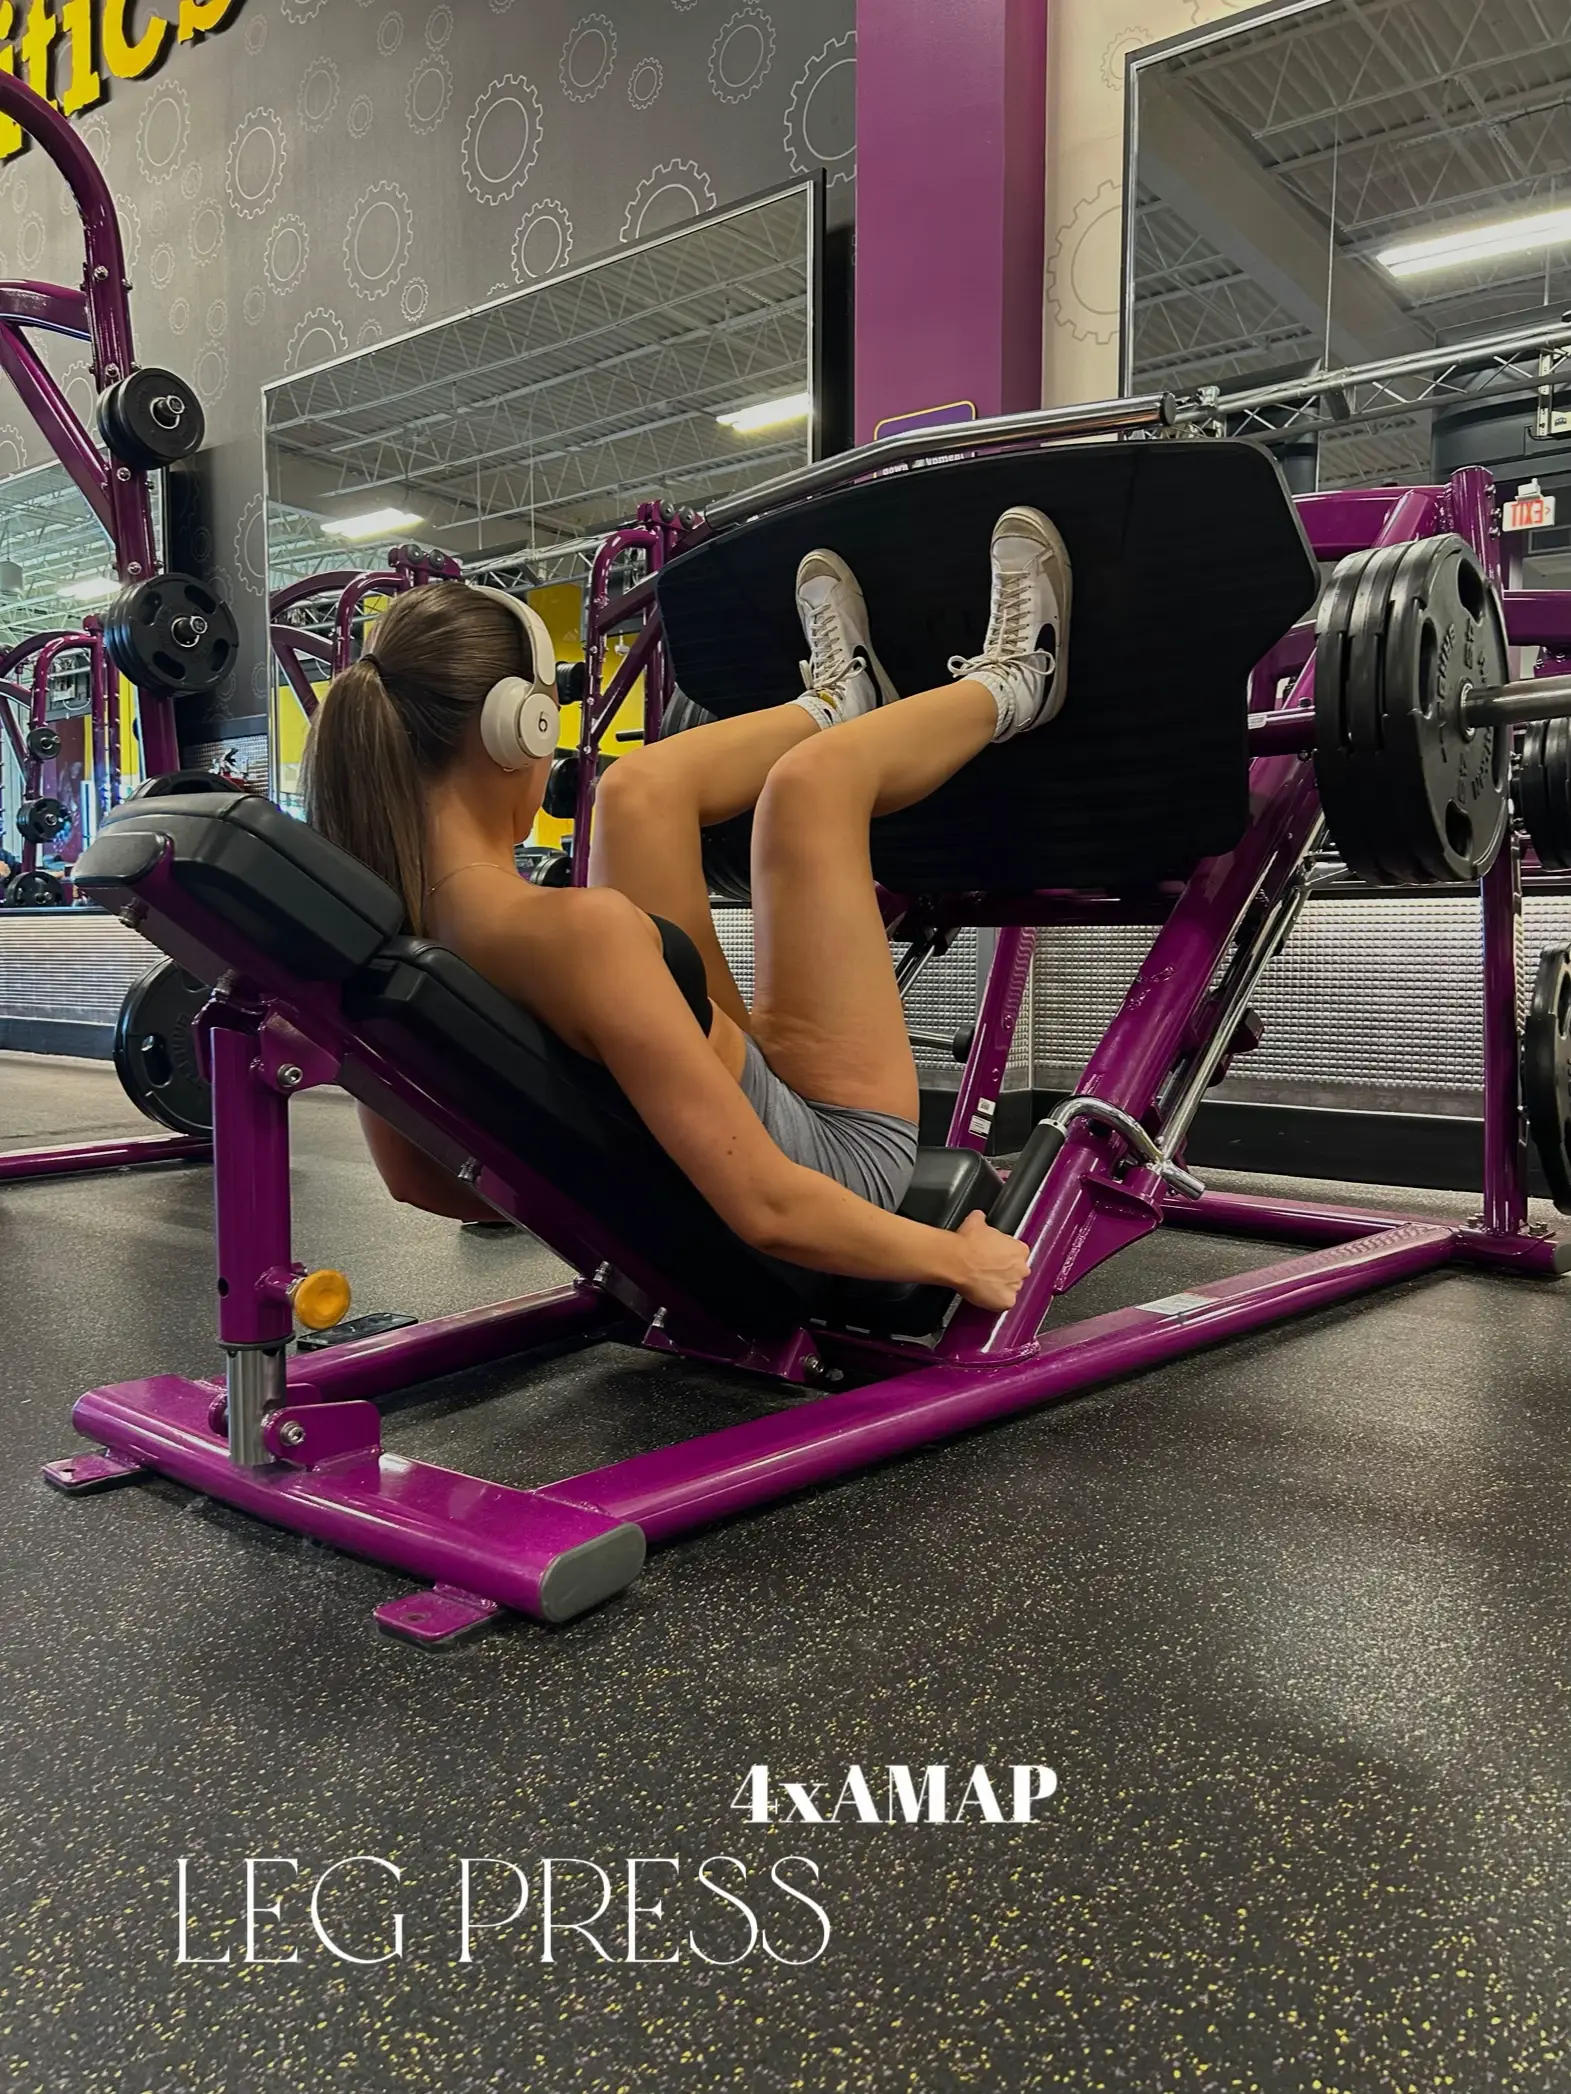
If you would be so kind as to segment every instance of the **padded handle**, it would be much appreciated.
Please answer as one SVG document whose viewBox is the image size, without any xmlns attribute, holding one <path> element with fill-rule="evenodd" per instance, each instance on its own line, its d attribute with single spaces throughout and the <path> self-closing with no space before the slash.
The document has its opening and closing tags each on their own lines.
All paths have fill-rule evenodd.
<svg viewBox="0 0 1571 2094">
<path fill-rule="evenodd" d="M 1003 1192 L 989 1213 L 988 1219 L 991 1226 L 1005 1234 L 1014 1235 L 1023 1223 L 1053 1164 L 1064 1147 L 1067 1137 L 1065 1130 L 1044 1120 L 1035 1128 L 1010 1175 Z"/>
<path fill-rule="evenodd" d="M 97 888 L 116 888 L 133 886 L 148 875 L 160 861 L 169 839 L 155 831 L 144 829 L 113 830 L 107 828 L 77 861 L 72 872 L 73 885 L 90 892 Z"/>
</svg>

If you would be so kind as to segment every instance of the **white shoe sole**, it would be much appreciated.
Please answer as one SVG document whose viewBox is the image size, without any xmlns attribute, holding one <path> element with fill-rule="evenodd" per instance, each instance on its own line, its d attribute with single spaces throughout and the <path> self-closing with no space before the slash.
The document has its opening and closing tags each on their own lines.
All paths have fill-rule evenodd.
<svg viewBox="0 0 1571 2094">
<path fill-rule="evenodd" d="M 864 595 L 853 571 L 841 557 L 830 550 L 824 549 L 807 556 L 799 566 L 797 581 L 799 619 L 802 569 L 810 558 L 819 567 L 828 567 L 838 583 L 852 598 L 856 614 L 853 623 L 862 635 L 857 647 L 864 655 L 874 679 L 880 707 L 900 701 L 901 696 L 883 667 L 871 643 L 869 618 Z"/>
</svg>

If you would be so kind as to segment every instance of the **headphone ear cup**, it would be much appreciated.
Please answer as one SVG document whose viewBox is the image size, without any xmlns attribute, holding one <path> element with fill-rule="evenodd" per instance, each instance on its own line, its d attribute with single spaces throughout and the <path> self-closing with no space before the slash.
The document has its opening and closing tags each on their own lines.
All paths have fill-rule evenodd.
<svg viewBox="0 0 1571 2094">
<path fill-rule="evenodd" d="M 557 748 L 560 732 L 560 710 L 558 704 L 545 692 L 535 689 L 518 714 L 518 741 L 526 756 L 534 761 L 551 756 Z"/>
</svg>

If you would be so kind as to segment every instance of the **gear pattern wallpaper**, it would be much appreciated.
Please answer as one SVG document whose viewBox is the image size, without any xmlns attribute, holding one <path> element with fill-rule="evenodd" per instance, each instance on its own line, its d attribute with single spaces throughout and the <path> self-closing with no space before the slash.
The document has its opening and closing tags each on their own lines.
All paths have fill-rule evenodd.
<svg viewBox="0 0 1571 2094">
<path fill-rule="evenodd" d="M 253 656 L 241 684 L 263 691 L 260 389 L 265 382 L 398 335 L 798 175 L 825 170 L 832 223 L 851 216 L 855 155 L 855 0 L 603 0 L 590 10 L 572 0 L 242 0 L 220 33 L 180 51 L 152 78 L 115 82 L 113 98 L 78 121 L 118 200 L 128 250 L 138 357 L 189 376 L 209 417 L 211 539 L 194 548 L 233 600 Z M 31 149 L 0 169 L 0 273 L 76 283 L 83 255 L 70 193 L 40 152 Z M 0 402 L 0 474 L 47 460 L 48 450 L 16 403 Z M 95 394 L 84 348 L 61 342 L 50 356 L 77 410 L 90 418 Z M 231 716 L 258 710 L 247 686 L 222 694 Z"/>
</svg>

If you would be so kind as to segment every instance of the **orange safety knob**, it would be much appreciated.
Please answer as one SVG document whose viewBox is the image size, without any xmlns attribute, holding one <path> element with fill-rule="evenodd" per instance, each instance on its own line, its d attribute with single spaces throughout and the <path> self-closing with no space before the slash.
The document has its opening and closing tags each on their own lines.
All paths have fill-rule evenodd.
<svg viewBox="0 0 1571 2094">
<path fill-rule="evenodd" d="M 324 1331 L 335 1327 L 345 1319 L 351 1304 L 351 1290 L 348 1278 L 336 1271 L 324 1269 L 306 1275 L 297 1282 L 292 1291 L 294 1313 L 299 1322 L 309 1330 Z"/>
</svg>

